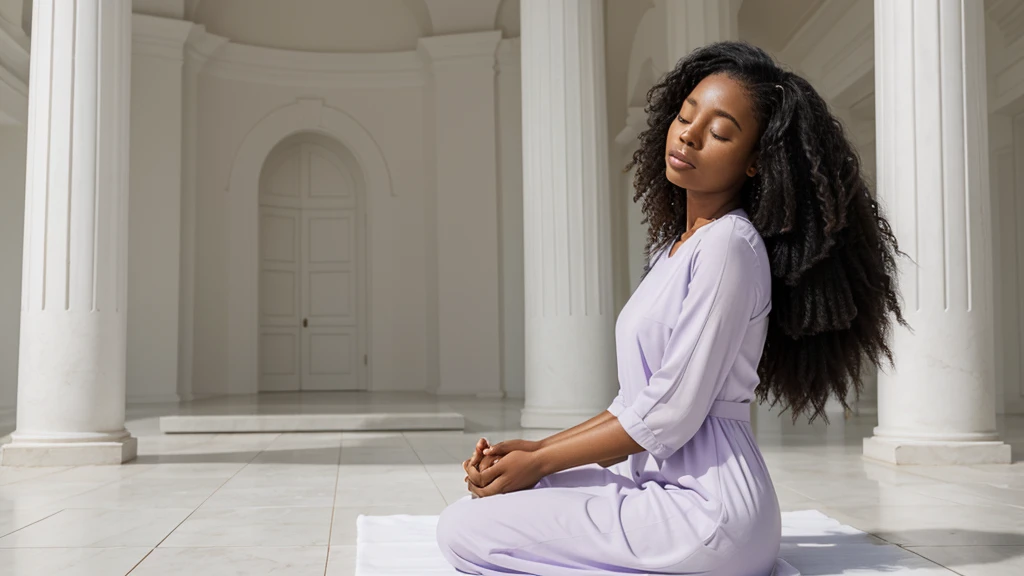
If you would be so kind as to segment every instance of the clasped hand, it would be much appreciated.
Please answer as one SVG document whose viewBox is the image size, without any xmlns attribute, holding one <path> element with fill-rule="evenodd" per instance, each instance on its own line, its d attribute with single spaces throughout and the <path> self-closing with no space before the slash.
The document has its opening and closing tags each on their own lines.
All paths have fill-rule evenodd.
<svg viewBox="0 0 1024 576">
<path fill-rule="evenodd" d="M 468 489 L 476 498 L 512 492 L 533 487 L 544 476 L 538 451 L 541 445 L 537 442 L 522 440 L 513 440 L 499 443 L 492 446 L 482 437 L 476 445 L 473 456 L 463 463 Z"/>
</svg>

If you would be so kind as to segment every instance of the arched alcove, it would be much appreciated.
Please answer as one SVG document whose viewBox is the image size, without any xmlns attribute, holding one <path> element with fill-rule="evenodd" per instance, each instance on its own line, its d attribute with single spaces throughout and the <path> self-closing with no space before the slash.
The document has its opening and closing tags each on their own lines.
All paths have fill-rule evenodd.
<svg viewBox="0 0 1024 576">
<path fill-rule="evenodd" d="M 227 193 L 228 225 L 228 376 L 230 393 L 255 393 L 259 379 L 259 249 L 260 179 L 265 162 L 275 147 L 297 134 L 315 134 L 323 136 L 343 147 L 357 165 L 365 190 L 365 197 L 367 314 L 369 318 L 367 349 L 371 351 L 367 379 L 370 383 L 383 372 L 386 379 L 390 364 L 391 308 L 380 299 L 372 298 L 372 287 L 379 271 L 374 262 L 387 260 L 392 245 L 380 222 L 389 213 L 394 193 L 384 156 L 368 131 L 344 112 L 325 106 L 318 100 L 301 100 L 268 114 L 246 135 L 234 159 Z"/>
</svg>

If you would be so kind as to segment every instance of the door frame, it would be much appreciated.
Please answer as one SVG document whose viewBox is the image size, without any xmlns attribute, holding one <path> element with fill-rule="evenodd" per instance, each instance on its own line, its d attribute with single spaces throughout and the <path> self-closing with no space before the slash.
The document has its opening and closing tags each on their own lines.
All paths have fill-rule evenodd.
<svg viewBox="0 0 1024 576">
<path fill-rule="evenodd" d="M 298 148 L 299 162 L 297 206 L 284 207 L 265 202 L 261 177 L 258 182 L 257 201 L 257 237 L 256 256 L 257 274 L 263 267 L 262 239 L 260 228 L 265 209 L 287 209 L 296 211 L 297 286 L 295 303 L 299 325 L 296 346 L 297 377 L 298 387 L 294 389 L 262 388 L 262 369 L 257 365 L 256 392 L 305 391 L 317 391 L 304 389 L 302 376 L 306 371 L 308 331 L 301 323 L 308 315 L 307 291 L 304 249 L 308 241 L 306 222 L 316 215 L 317 209 L 303 206 L 304 188 L 309 186 L 309 165 L 302 150 L 307 144 L 323 148 L 333 156 L 334 160 L 344 164 L 344 145 L 333 138 L 317 133 L 301 132 L 289 136 L 278 142 L 268 154 L 261 171 L 277 159 L 272 156 L 282 148 Z M 352 166 L 355 171 L 352 176 L 355 181 L 354 204 L 351 210 L 353 223 L 355 227 L 353 253 L 355 274 L 356 346 L 354 373 L 357 387 L 349 390 L 366 391 L 370 390 L 370 365 L 366 360 L 369 356 L 370 307 L 368 230 L 369 220 L 367 206 L 365 177 L 361 172 L 362 166 Z M 264 328 L 260 304 L 260 285 L 257 279 L 256 290 L 257 316 L 257 346 L 261 345 L 260 339 Z M 326 208 L 330 210 L 347 210 L 338 208 Z M 259 360 L 259 348 L 257 348 L 257 363 Z M 307 139 L 304 135 L 313 136 Z"/>
</svg>

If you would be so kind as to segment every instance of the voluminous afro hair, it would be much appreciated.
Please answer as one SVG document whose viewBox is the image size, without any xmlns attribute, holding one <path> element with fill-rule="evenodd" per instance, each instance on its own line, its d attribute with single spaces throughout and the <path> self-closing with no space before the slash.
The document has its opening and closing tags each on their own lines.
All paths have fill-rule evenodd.
<svg viewBox="0 0 1024 576">
<path fill-rule="evenodd" d="M 861 391 L 861 369 L 866 358 L 878 367 L 882 358 L 893 361 L 888 342 L 893 318 L 905 326 L 896 285 L 898 245 L 890 227 L 869 192 L 858 157 L 841 124 L 807 81 L 781 67 L 763 50 L 742 42 L 717 42 L 690 53 L 648 93 L 648 128 L 639 137 L 640 145 L 627 168 L 636 168 L 634 201 L 640 202 L 649 228 L 647 258 L 679 237 L 687 229 L 685 191 L 665 178 L 666 135 L 688 94 L 707 76 L 722 73 L 744 85 L 762 133 L 758 145 L 757 175 L 747 181 L 741 193 L 741 203 L 765 242 L 772 272 L 772 302 L 767 339 L 759 367 L 758 399 L 790 409 L 795 420 L 799 415 L 824 416 L 824 407 L 831 394 L 847 408 Z"/>
</svg>

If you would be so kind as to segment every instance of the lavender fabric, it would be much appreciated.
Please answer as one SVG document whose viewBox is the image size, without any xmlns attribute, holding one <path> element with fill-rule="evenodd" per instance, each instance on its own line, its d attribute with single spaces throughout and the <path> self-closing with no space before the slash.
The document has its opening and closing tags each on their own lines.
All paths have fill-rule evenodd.
<svg viewBox="0 0 1024 576">
<path fill-rule="evenodd" d="M 657 255 L 650 271 L 622 311 L 615 326 L 620 391 L 608 409 L 644 451 L 607 470 L 595 464 L 550 474 L 529 490 L 455 502 L 440 515 L 436 536 L 444 558 L 462 572 L 487 575 L 695 574 L 721 576 L 769 576 L 776 568 L 781 536 L 781 517 L 774 488 L 750 428 L 749 409 L 758 380 L 757 369 L 764 345 L 771 302 L 769 262 L 762 239 L 741 209 L 699 228 L 671 257 L 668 248 Z"/>
</svg>

